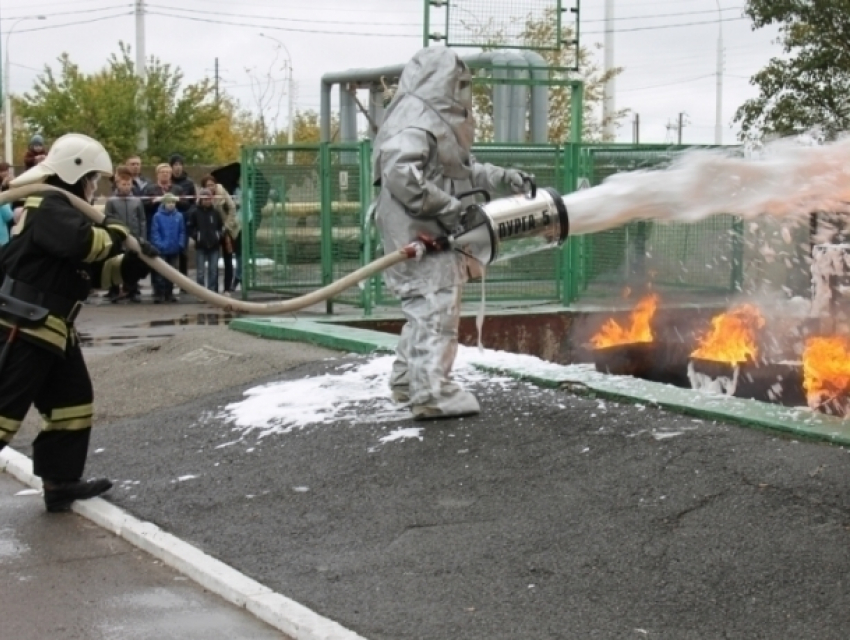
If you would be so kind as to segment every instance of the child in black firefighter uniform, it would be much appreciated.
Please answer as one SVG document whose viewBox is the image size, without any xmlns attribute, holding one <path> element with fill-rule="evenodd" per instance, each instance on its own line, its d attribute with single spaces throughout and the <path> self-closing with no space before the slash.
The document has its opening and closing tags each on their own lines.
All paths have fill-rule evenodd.
<svg viewBox="0 0 850 640">
<path fill-rule="evenodd" d="M 0 268 L 5 276 L 0 294 L 0 450 L 10 442 L 33 403 L 42 416 L 45 424 L 33 444 L 33 471 L 43 482 L 45 506 L 51 512 L 68 510 L 74 500 L 95 497 L 112 487 L 108 479 L 83 480 L 93 414 L 93 389 L 73 323 L 92 288 L 105 288 L 146 277 L 149 269 L 136 253 L 123 253 L 122 244 L 130 232 L 122 222 L 108 216 L 102 225 L 93 224 L 63 193 L 46 190 L 25 199 L 25 210 L 9 243 L 0 250 Z M 94 139 L 80 134 L 69 134 L 57 139 L 44 160 L 12 181 L 11 188 L 40 183 L 51 185 L 91 202 L 99 176 L 112 176 L 112 164 L 106 149 Z M 144 254 L 156 256 L 156 250 L 139 238 Z"/>
</svg>

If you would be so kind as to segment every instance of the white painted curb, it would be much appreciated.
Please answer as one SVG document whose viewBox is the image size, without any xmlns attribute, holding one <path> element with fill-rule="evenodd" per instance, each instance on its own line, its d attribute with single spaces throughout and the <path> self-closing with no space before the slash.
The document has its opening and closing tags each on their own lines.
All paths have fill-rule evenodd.
<svg viewBox="0 0 850 640">
<path fill-rule="evenodd" d="M 76 512 L 138 547 L 189 577 L 205 588 L 247 611 L 295 640 L 366 640 L 354 632 L 255 581 L 195 547 L 164 531 L 152 523 L 141 521 L 100 497 L 74 503 L 72 508 Z M 5 471 L 33 489 L 42 489 L 41 479 L 32 474 L 32 460 L 7 446 L 0 453 L 0 471 Z"/>
</svg>

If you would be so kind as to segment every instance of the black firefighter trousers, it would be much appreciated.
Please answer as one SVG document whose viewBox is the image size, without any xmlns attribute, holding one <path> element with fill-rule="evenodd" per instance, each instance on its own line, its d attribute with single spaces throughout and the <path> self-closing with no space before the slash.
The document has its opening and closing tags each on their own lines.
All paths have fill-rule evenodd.
<svg viewBox="0 0 850 640">
<path fill-rule="evenodd" d="M 17 432 L 30 407 L 34 404 L 44 420 L 42 430 L 33 442 L 33 471 L 35 475 L 50 481 L 76 480 L 82 477 L 87 456 L 93 413 L 93 392 L 92 385 L 78 340 L 71 338 L 64 357 L 52 351 L 21 339 L 12 344 L 4 369 L 0 374 L 0 451 L 6 446 Z M 7 341 L 9 331 L 3 330 L 0 334 L 0 347 Z"/>
</svg>

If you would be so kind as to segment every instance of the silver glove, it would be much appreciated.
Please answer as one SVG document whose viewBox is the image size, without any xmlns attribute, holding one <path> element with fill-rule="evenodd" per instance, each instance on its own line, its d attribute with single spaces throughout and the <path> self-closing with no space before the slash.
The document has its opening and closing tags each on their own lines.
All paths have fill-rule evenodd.
<svg viewBox="0 0 850 640">
<path fill-rule="evenodd" d="M 513 193 L 517 194 L 525 192 L 528 188 L 526 185 L 529 180 L 533 180 L 534 176 L 525 172 L 513 169 L 505 169 L 503 179 L 503 183 L 507 185 Z"/>
</svg>

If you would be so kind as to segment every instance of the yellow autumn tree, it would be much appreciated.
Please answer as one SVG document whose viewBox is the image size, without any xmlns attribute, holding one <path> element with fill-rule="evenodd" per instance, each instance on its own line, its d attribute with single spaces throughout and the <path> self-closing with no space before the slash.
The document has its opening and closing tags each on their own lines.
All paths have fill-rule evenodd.
<svg viewBox="0 0 850 640">
<path fill-rule="evenodd" d="M 249 111 L 242 109 L 238 103 L 229 96 L 223 96 L 219 102 L 220 115 L 216 120 L 201 127 L 196 131 L 196 135 L 201 136 L 209 142 L 211 155 L 210 159 L 212 164 L 224 164 L 240 160 L 240 148 L 245 145 L 260 144 L 262 136 L 260 122 Z"/>
</svg>

